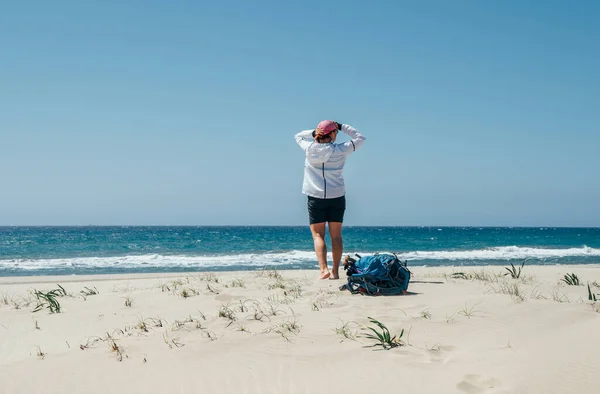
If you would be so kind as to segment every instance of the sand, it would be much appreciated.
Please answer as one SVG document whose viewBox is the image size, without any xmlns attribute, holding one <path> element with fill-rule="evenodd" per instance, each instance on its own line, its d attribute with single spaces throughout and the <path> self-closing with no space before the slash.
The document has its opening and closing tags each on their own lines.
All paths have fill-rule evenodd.
<svg viewBox="0 0 600 394">
<path fill-rule="evenodd" d="M 578 266 L 526 266 L 520 279 L 503 276 L 502 267 L 411 268 L 414 275 L 408 296 L 370 297 L 337 290 L 345 281 L 316 280 L 317 271 L 282 271 L 129 275 L 0 278 L 0 393 L 345 393 L 597 393 L 600 386 L 600 307 L 588 300 L 587 281 L 599 296 L 600 265 Z M 365 336 L 364 326 L 374 326 L 367 317 L 373 317 L 387 326 L 393 335 L 404 331 L 400 345 L 386 351 Z M 36 303 L 32 290 L 48 291 L 58 288 L 59 283 L 69 295 L 58 298 L 62 312 L 52 314 L 46 309 L 33 313 Z M 559 280 L 567 273 L 575 272 L 586 286 L 569 286 Z M 459 271 L 466 274 L 468 279 L 453 279 L 450 274 Z M 100 294 L 84 296 L 80 293 L 86 287 Z"/>
</svg>

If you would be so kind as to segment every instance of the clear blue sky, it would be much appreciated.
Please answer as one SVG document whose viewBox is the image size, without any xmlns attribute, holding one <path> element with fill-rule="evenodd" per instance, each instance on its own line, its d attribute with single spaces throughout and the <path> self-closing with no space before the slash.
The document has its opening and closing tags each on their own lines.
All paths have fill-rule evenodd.
<svg viewBox="0 0 600 394">
<path fill-rule="evenodd" d="M 304 197 L 301 193 L 304 155 L 292 137 L 298 130 L 313 128 L 322 119 L 332 119 L 358 127 L 368 140 L 348 161 L 345 172 L 348 204 L 346 225 L 600 226 L 600 2 L 591 0 L 569 1 L 301 1 L 95 1 L 4 1 L 0 9 L 0 225 L 171 224 L 210 225 L 291 225 L 308 223 Z"/>
</svg>

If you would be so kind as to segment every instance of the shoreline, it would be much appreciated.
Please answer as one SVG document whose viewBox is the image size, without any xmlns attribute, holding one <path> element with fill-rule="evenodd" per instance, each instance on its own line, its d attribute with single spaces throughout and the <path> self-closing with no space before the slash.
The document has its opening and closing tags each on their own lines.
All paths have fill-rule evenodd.
<svg viewBox="0 0 600 394">
<path fill-rule="evenodd" d="M 317 272 L 319 268 L 315 265 L 315 269 L 297 268 L 288 268 L 284 266 L 274 266 L 256 267 L 252 269 L 244 270 L 204 270 L 182 271 L 147 272 L 100 273 L 98 274 L 75 274 L 41 275 L 34 274 L 30 275 L 0 276 L 0 285 L 7 284 L 32 283 L 52 283 L 57 281 L 70 282 L 80 282 L 120 280 L 148 279 L 164 277 L 168 278 L 207 274 L 238 275 L 246 275 L 267 270 L 271 270 L 285 272 Z M 495 269 L 504 271 L 505 267 L 510 267 L 510 263 L 504 264 L 482 265 L 446 265 L 432 266 L 422 265 L 408 266 L 409 270 L 436 270 L 440 271 L 457 270 L 464 271 L 482 269 L 494 270 Z M 597 263 L 575 264 L 559 264 L 561 263 L 540 265 L 533 264 L 525 265 L 525 269 L 529 267 L 569 267 L 569 269 L 600 269 L 600 261 Z M 340 280 L 344 280 L 347 276 L 340 266 Z"/>
<path fill-rule="evenodd" d="M 346 282 L 343 270 L 340 280 L 317 280 L 318 270 L 284 270 L 51 276 L 0 277 L 0 392 L 8 394 L 37 392 L 58 393 L 103 393 L 112 392 L 143 393 L 184 392 L 247 393 L 331 393 L 395 391 L 401 379 L 402 387 L 416 393 L 593 393 L 600 384 L 597 365 L 600 360 L 600 337 L 594 334 L 600 324 L 600 305 L 587 300 L 587 282 L 600 299 L 600 265 L 525 266 L 519 280 L 507 277 L 503 266 L 466 266 L 410 267 L 413 273 L 408 296 L 368 297 L 337 289 Z M 367 317 L 372 317 L 387 326 L 393 336 L 402 333 L 402 345 L 386 351 L 373 345 L 373 341 L 363 336 L 365 326 L 374 326 Z M 46 292 L 56 288 L 59 283 L 69 295 L 60 297 L 61 313 L 50 313 L 46 308 L 34 313 L 33 289 Z M 576 273 L 584 286 L 570 286 L 560 280 L 568 273 Z M 348 374 L 358 373 L 371 379 L 348 379 Z M 453 272 L 463 272 L 468 279 L 452 278 Z M 93 288 L 98 294 L 81 294 Z M 318 378 L 327 370 L 329 379 Z"/>
</svg>

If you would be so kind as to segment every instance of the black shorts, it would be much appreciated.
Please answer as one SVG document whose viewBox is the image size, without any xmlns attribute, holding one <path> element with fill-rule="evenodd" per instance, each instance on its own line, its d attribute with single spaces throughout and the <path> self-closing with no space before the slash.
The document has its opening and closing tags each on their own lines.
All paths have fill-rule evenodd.
<svg viewBox="0 0 600 394">
<path fill-rule="evenodd" d="M 346 201 L 345 196 L 331 199 L 322 199 L 308 196 L 308 202 L 307 202 L 310 224 L 313 224 L 327 222 L 338 222 L 342 223 L 346 206 Z"/>
</svg>

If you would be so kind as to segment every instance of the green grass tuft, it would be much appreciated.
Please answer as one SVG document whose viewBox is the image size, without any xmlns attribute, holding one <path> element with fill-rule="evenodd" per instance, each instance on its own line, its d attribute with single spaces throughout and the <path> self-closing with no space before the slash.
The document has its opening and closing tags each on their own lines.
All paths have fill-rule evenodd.
<svg viewBox="0 0 600 394">
<path fill-rule="evenodd" d="M 560 280 L 564 282 L 568 285 L 574 286 L 578 286 L 581 285 L 580 281 L 576 274 L 572 273 L 568 274 L 565 274 L 563 278 L 563 279 Z"/>
<path fill-rule="evenodd" d="M 511 262 L 511 268 L 505 267 L 504 267 L 508 272 L 503 275 L 507 276 L 505 275 L 509 275 L 514 279 L 519 279 L 521 275 L 522 271 L 523 266 L 524 267 L 526 260 L 523 260 L 523 261 L 520 267 L 516 267 Z"/>
<path fill-rule="evenodd" d="M 593 302 L 597 302 L 597 295 L 591 291 L 590 285 L 589 282 L 587 287 L 588 291 L 588 300 Z"/>
<path fill-rule="evenodd" d="M 58 300 L 59 297 L 63 297 L 67 295 L 66 291 L 62 286 L 58 285 L 59 288 L 50 291 L 45 293 L 41 291 L 34 290 L 34 294 L 37 300 L 36 306 L 33 310 L 33 312 L 37 312 L 45 308 L 46 308 L 52 313 L 61 313 L 61 306 Z"/>
<path fill-rule="evenodd" d="M 369 321 L 378 327 L 364 327 L 363 329 L 372 331 L 372 333 L 363 334 L 363 337 L 376 341 L 372 346 L 381 346 L 383 349 L 388 350 L 395 347 L 404 346 L 405 344 L 401 339 L 404 334 L 404 329 L 402 329 L 399 335 L 391 336 L 388 328 L 382 323 L 371 317 L 368 317 Z"/>
</svg>

